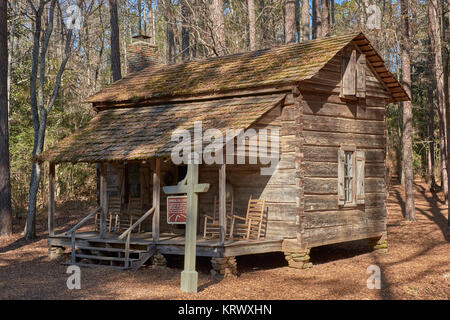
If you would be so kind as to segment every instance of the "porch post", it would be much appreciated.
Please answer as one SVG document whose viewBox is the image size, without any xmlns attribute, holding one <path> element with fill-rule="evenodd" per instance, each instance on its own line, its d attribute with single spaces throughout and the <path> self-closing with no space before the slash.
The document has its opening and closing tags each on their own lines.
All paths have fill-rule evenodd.
<svg viewBox="0 0 450 320">
<path fill-rule="evenodd" d="M 187 194 L 186 215 L 185 247 L 184 264 L 184 269 L 181 274 L 181 290 L 185 292 L 197 292 L 198 286 L 198 274 L 195 270 L 196 258 L 197 222 L 198 212 L 198 193 L 207 192 L 210 188 L 209 183 L 199 184 L 199 154 L 195 153 L 192 153 L 189 160 L 186 178 L 181 181 L 175 186 L 167 186 L 163 187 L 163 191 L 167 194 L 178 194 L 183 193 Z"/>
<path fill-rule="evenodd" d="M 54 234 L 54 226 L 55 204 L 55 199 L 54 195 L 55 191 L 54 183 L 55 179 L 55 164 L 51 162 L 49 164 L 49 179 L 48 184 L 49 182 L 48 214 L 48 230 L 49 236 L 53 236 Z"/>
<path fill-rule="evenodd" d="M 100 217 L 100 237 L 105 239 L 106 235 L 106 224 L 108 207 L 107 190 L 107 168 L 106 163 L 102 162 L 101 164 L 100 185 L 100 204 L 101 208 Z"/>
<path fill-rule="evenodd" d="M 155 211 L 153 215 L 152 226 L 152 237 L 154 242 L 158 242 L 160 234 L 160 159 L 156 158 L 154 162 L 153 181 L 153 197 L 152 201 L 153 203 L 153 207 L 155 207 Z"/>
<path fill-rule="evenodd" d="M 226 237 L 226 226 L 227 222 L 226 217 L 226 164 L 222 164 L 219 170 L 219 222 L 220 228 L 219 241 L 221 245 L 223 245 L 225 241 Z"/>
</svg>

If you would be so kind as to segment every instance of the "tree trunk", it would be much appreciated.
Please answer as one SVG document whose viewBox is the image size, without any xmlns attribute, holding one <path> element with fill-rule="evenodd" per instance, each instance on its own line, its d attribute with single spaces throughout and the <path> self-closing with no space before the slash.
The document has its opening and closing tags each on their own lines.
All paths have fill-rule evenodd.
<svg viewBox="0 0 450 320">
<path fill-rule="evenodd" d="M 363 30 L 367 30 L 368 13 L 367 10 L 369 6 L 369 0 L 362 0 L 360 4 L 362 13 L 360 17 L 360 21 L 361 29 Z"/>
<path fill-rule="evenodd" d="M 260 43 L 260 47 L 265 47 L 267 44 L 268 38 L 268 34 L 266 22 L 266 17 L 264 13 L 265 7 L 265 5 L 264 0 L 260 0 L 259 2 L 260 22 L 259 24 L 261 32 Z"/>
<path fill-rule="evenodd" d="M 141 35 L 142 35 L 142 0 L 137 0 L 138 19 L 138 34 Z"/>
<path fill-rule="evenodd" d="M 448 197 L 448 184 L 447 161 L 447 126 L 445 102 L 444 77 L 444 70 L 441 36 L 441 26 L 438 17 L 439 9 L 437 0 L 430 0 L 429 3 L 428 13 L 429 17 L 429 30 L 431 34 L 431 46 L 433 51 L 436 91 L 436 101 L 438 106 L 439 124 L 439 128 L 441 168 L 441 184 L 446 201 Z"/>
<path fill-rule="evenodd" d="M 190 60 L 190 36 L 189 27 L 191 16 L 191 12 L 189 7 L 185 0 L 184 0 L 182 1 L 181 2 L 181 13 L 183 21 L 181 30 L 182 42 L 182 61 L 186 61 Z"/>
<path fill-rule="evenodd" d="M 8 70 L 8 58 L 7 5 L 7 0 L 0 0 L 0 236 L 8 235 L 12 234 L 12 223 L 11 200 L 10 172 L 9 155 L 9 139 L 8 116 L 8 90 L 7 86 Z"/>
<path fill-rule="evenodd" d="M 320 22 L 321 15 L 320 4 L 320 0 L 312 0 L 312 16 L 311 20 L 312 26 L 312 39 L 316 39 L 321 36 L 322 33 L 321 28 L 321 20 Z"/>
<path fill-rule="evenodd" d="M 428 32 L 429 41 L 428 52 L 429 52 L 428 57 L 428 78 L 429 76 L 428 83 L 427 93 L 429 110 L 428 115 L 428 142 L 427 165 L 427 182 L 431 191 L 436 189 L 436 183 L 434 171 L 435 169 L 435 156 L 434 147 L 435 149 L 434 138 L 435 140 L 434 133 L 435 130 L 434 125 L 434 93 L 435 83 L 434 74 L 435 72 L 433 56 L 432 35 L 429 27 Z"/>
<path fill-rule="evenodd" d="M 29 188 L 28 211 L 26 222 L 25 231 L 25 235 L 27 239 L 31 239 L 35 238 L 36 234 L 35 225 L 35 220 L 37 205 L 37 196 L 39 188 L 41 177 L 41 167 L 40 163 L 34 160 L 35 156 L 41 154 L 43 150 L 45 138 L 45 134 L 47 122 L 47 112 L 44 108 L 40 108 L 39 121 L 39 128 L 37 133 L 35 133 L 35 138 L 37 141 L 34 147 L 32 164 L 31 171 L 31 175 Z"/>
<path fill-rule="evenodd" d="M 322 27 L 321 33 L 322 37 L 326 37 L 329 36 L 330 32 L 329 27 L 329 0 L 322 0 L 322 4 L 321 23 L 321 29 Z"/>
<path fill-rule="evenodd" d="M 403 186 L 404 182 L 403 168 L 402 149 L 402 144 L 398 143 L 395 148 L 398 161 L 397 162 L 397 168 L 398 180 Z M 403 124 L 402 118 L 403 119 L 402 113 L 403 107 L 401 102 L 398 106 L 397 121 L 397 126 L 398 130 L 397 134 L 400 142 L 402 138 Z"/>
<path fill-rule="evenodd" d="M 165 0 L 164 3 L 164 12 L 166 23 L 166 28 L 167 50 L 167 63 L 171 64 L 175 63 L 176 54 L 175 49 L 175 38 L 173 24 L 174 26 L 174 21 L 172 9 L 172 5 L 170 0 Z"/>
<path fill-rule="evenodd" d="M 447 22 L 450 22 L 445 18 L 450 16 L 449 11 L 449 1 L 441 1 L 440 13 L 441 19 L 441 37 L 442 49 L 443 71 L 444 93 L 444 104 L 446 112 L 446 131 L 447 143 L 446 147 L 447 155 L 447 170 L 449 170 L 449 165 L 448 160 L 450 156 L 448 152 L 449 148 L 450 148 L 448 136 L 448 132 L 450 131 L 450 117 L 449 86 L 449 69 L 449 56 L 447 38 Z M 448 190 L 450 190 L 450 182 L 448 178 L 450 174 L 447 172 L 447 204 L 449 204 L 448 197 Z M 448 214 L 447 225 L 450 227 L 450 206 L 448 206 Z M 450 228 L 447 230 L 450 232 Z"/>
<path fill-rule="evenodd" d="M 309 0 L 302 0 L 301 22 L 302 28 L 302 41 L 308 41 L 310 38 L 310 12 L 309 14 L 310 9 Z"/>
<path fill-rule="evenodd" d="M 251 51 L 256 50 L 257 50 L 256 35 L 256 17 L 255 4 L 254 0 L 247 0 L 248 8 L 248 12 L 249 32 L 249 43 L 250 49 Z"/>
<path fill-rule="evenodd" d="M 38 143 L 39 121 L 39 116 L 37 94 L 37 76 L 38 72 L 39 58 L 42 18 L 42 14 L 44 7 L 44 2 L 41 0 L 38 9 L 34 9 L 34 15 L 35 21 L 33 27 L 34 27 L 32 57 L 32 68 L 30 78 L 30 99 L 33 127 L 34 135 L 33 150 L 32 155 L 35 156 Z M 30 182 L 27 218 L 24 232 L 26 239 L 31 239 L 35 238 L 35 230 L 34 226 L 36 210 L 36 199 L 39 182 L 36 178 L 36 174 L 41 168 L 35 168 L 36 165 L 33 161 Z"/>
<path fill-rule="evenodd" d="M 436 186 L 436 182 L 434 172 L 435 167 L 434 162 L 435 157 L 434 148 L 434 106 L 433 91 L 433 87 L 431 84 L 428 88 L 428 102 L 429 106 L 428 121 L 428 141 L 427 164 L 427 181 L 430 190 L 434 190 Z"/>
<path fill-rule="evenodd" d="M 411 221 L 415 221 L 414 188 L 413 158 L 412 149 L 412 124 L 413 120 L 412 115 L 412 103 L 406 100 L 403 104 L 403 130 L 402 141 L 403 170 L 405 178 L 405 193 L 406 197 L 405 210 L 405 219 Z M 402 81 L 403 87 L 407 94 L 411 97 L 411 81 L 409 47 L 409 23 L 408 4 L 409 0 L 401 0 L 401 50 L 402 72 Z"/>
<path fill-rule="evenodd" d="M 39 9 L 33 8 L 35 18 L 32 57 L 32 71 L 30 77 L 30 97 L 34 135 L 33 151 L 32 154 L 33 158 L 30 182 L 27 218 L 24 232 L 26 239 L 31 239 L 35 237 L 35 227 L 36 205 L 37 194 L 39 186 L 41 174 L 40 164 L 34 159 L 43 152 L 47 121 L 47 117 L 55 103 L 59 90 L 63 73 L 70 55 L 71 48 L 72 30 L 67 31 L 64 56 L 55 79 L 51 95 L 46 103 L 44 101 L 44 86 L 46 82 L 45 78 L 47 50 L 53 30 L 54 11 L 56 4 L 56 0 L 51 1 L 46 22 L 46 28 L 44 34 L 41 39 L 41 19 L 46 1 L 42 0 L 39 3 Z M 37 87 L 38 71 L 39 66 L 39 84 Z"/>
<path fill-rule="evenodd" d="M 119 30 L 118 17 L 118 13 L 117 0 L 109 0 L 110 23 L 111 31 L 111 66 L 113 78 L 114 83 L 122 78 L 121 72 L 120 49 Z"/>
<path fill-rule="evenodd" d="M 10 25 L 9 38 L 10 36 L 8 51 L 8 66 L 7 73 L 8 71 L 7 80 L 7 88 L 8 108 L 8 114 L 9 116 L 10 104 L 10 98 L 11 80 L 12 60 L 15 48 L 16 38 L 16 18 L 18 14 L 16 10 L 21 4 L 16 2 L 17 1 L 13 1 L 11 2 L 10 3 L 11 9 L 13 13 L 13 18 L 11 22 L 10 21 Z"/>
<path fill-rule="evenodd" d="M 334 0 L 330 0 L 330 24 L 331 24 L 330 28 L 333 32 L 334 34 L 335 20 L 335 2 Z"/>
<path fill-rule="evenodd" d="M 300 22 L 301 17 L 300 6 L 301 0 L 295 0 L 295 14 L 296 32 L 296 42 L 301 42 L 302 33 L 301 28 L 301 20 Z"/>
<path fill-rule="evenodd" d="M 147 0 L 148 14 L 148 19 L 147 26 L 146 35 L 151 37 L 151 39 L 150 39 L 152 44 L 155 44 L 154 24 L 154 20 L 153 1 L 151 0 Z"/>
<path fill-rule="evenodd" d="M 285 43 L 287 44 L 296 42 L 296 1 L 294 0 L 287 0 L 285 4 Z"/>
<path fill-rule="evenodd" d="M 226 44 L 225 27 L 225 23 L 223 5 L 223 0 L 211 0 L 210 9 L 210 14 L 213 27 L 212 30 L 213 34 L 212 35 L 215 52 L 216 55 L 221 56 L 226 53 Z"/>
</svg>

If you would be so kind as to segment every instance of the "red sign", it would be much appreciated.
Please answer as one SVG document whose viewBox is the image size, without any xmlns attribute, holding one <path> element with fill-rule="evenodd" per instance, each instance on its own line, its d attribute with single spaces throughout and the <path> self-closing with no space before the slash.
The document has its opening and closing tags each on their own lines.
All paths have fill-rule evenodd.
<svg viewBox="0 0 450 320">
<path fill-rule="evenodd" d="M 186 214 L 187 200 L 187 196 L 168 196 L 167 199 L 167 223 L 170 224 L 185 224 L 186 222 Z"/>
</svg>

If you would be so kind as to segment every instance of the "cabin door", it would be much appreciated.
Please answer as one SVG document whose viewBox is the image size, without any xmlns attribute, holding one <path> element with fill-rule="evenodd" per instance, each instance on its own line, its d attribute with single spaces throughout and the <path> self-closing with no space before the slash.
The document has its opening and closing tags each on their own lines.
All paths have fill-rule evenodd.
<svg viewBox="0 0 450 320">
<path fill-rule="evenodd" d="M 151 171 L 148 165 L 137 163 L 131 163 L 125 165 L 124 169 L 125 181 L 124 199 L 127 204 L 130 198 L 140 198 L 142 201 L 143 209 L 150 209 L 151 203 Z"/>
</svg>

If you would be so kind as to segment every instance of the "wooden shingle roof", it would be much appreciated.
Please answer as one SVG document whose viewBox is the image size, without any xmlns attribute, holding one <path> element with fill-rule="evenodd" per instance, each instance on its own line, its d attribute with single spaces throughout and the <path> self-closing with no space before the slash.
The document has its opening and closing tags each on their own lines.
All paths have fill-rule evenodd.
<svg viewBox="0 0 450 320">
<path fill-rule="evenodd" d="M 362 32 L 341 36 L 337 36 L 269 49 L 172 65 L 153 66 L 125 77 L 86 100 L 102 110 L 87 126 L 63 140 L 56 146 L 38 157 L 39 161 L 46 160 L 52 162 L 89 162 L 139 160 L 170 155 L 171 149 L 175 144 L 171 139 L 171 135 L 176 129 L 185 128 L 191 130 L 195 121 L 202 121 L 204 130 L 211 128 L 220 129 L 246 129 L 265 113 L 280 103 L 285 97 L 281 92 L 270 95 L 254 95 L 238 98 L 224 98 L 199 102 L 197 96 L 208 94 L 211 98 L 217 93 L 221 94 L 230 90 L 241 90 L 265 87 L 272 88 L 280 88 L 297 84 L 314 76 L 335 56 L 347 45 L 352 44 L 365 54 L 370 67 L 376 76 L 390 93 L 393 101 L 407 101 L 409 97 L 395 78 L 386 68 L 383 61 Z M 186 96 L 192 98 L 192 102 L 187 102 Z"/>
<path fill-rule="evenodd" d="M 259 118 L 274 107 L 280 105 L 285 98 L 285 94 L 266 95 L 188 103 L 170 104 L 142 107 L 110 109 L 100 112 L 89 123 L 86 127 L 64 139 L 55 147 L 42 154 L 38 159 L 57 163 L 62 162 L 87 162 L 110 161 L 142 160 L 154 157 L 162 157 L 170 155 L 172 148 L 178 143 L 171 140 L 172 133 L 178 129 L 185 129 L 192 131 L 195 122 L 200 120 L 204 131 L 210 128 L 218 129 L 225 133 L 226 129 L 246 129 Z"/>
<path fill-rule="evenodd" d="M 367 60 L 379 78 L 391 93 L 394 101 L 410 100 L 408 96 L 392 74 L 386 68 L 383 61 L 362 32 L 344 35 L 336 36 L 268 49 L 261 50 L 171 65 L 161 65 L 151 66 L 139 72 L 128 75 L 84 101 L 101 105 L 109 105 L 121 102 L 133 102 L 182 96 L 194 96 L 202 94 L 269 86 L 294 84 L 312 78 L 331 59 L 342 49 L 352 42 L 360 48 L 367 56 Z"/>
</svg>

